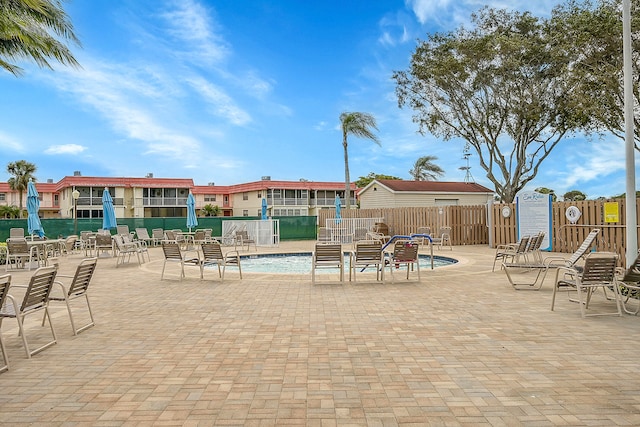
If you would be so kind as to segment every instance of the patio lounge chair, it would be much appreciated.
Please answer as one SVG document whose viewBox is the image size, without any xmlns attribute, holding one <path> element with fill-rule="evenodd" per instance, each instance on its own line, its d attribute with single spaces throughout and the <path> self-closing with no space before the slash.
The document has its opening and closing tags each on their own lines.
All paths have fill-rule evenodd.
<svg viewBox="0 0 640 427">
<path fill-rule="evenodd" d="M 168 262 L 180 263 L 180 269 L 181 267 L 180 278 L 181 281 L 185 277 L 185 273 L 184 269 L 185 265 L 194 265 L 200 267 L 201 262 L 197 251 L 187 251 L 183 254 L 178 243 L 171 241 L 162 241 L 162 247 L 164 255 L 164 261 L 161 276 L 161 280 L 163 280 L 166 266 Z M 195 252 L 195 257 L 189 254 Z"/>
<path fill-rule="evenodd" d="M 165 234 L 163 229 L 161 228 L 156 228 L 152 229 L 152 237 L 154 246 L 155 246 L 161 243 L 165 238 Z"/>
<path fill-rule="evenodd" d="M 356 279 L 356 270 L 359 268 L 363 270 L 368 267 L 376 268 L 376 280 L 382 280 L 384 284 L 384 254 L 382 250 L 382 242 L 379 240 L 363 240 L 356 242 L 355 251 L 350 252 L 350 258 L 349 281 L 352 279 L 352 271 L 354 282 Z"/>
<path fill-rule="evenodd" d="M 408 281 L 410 271 L 415 267 L 417 271 L 418 281 L 420 281 L 420 272 L 418 252 L 419 245 L 418 242 L 411 240 L 397 240 L 394 244 L 394 248 L 392 253 L 390 253 L 388 264 L 391 272 L 392 282 L 394 281 L 394 276 L 393 271 L 400 268 L 404 264 L 407 269 L 406 278 Z"/>
<path fill-rule="evenodd" d="M 564 267 L 575 268 L 580 271 L 581 267 L 576 265 L 584 256 L 586 256 L 593 245 L 596 237 L 601 229 L 593 229 L 585 239 L 578 249 L 568 258 L 560 256 L 552 256 L 548 257 L 542 262 L 503 263 L 503 268 L 509 282 L 513 288 L 519 290 L 523 289 L 534 290 L 539 290 L 543 284 L 549 269 L 553 268 Z M 531 272 L 535 273 L 532 281 L 530 275 L 527 281 L 515 281 L 516 277 L 523 277 L 524 275 L 520 274 L 516 275 L 516 273 L 526 273 Z"/>
<path fill-rule="evenodd" d="M 18 306 L 18 301 L 11 294 L 7 295 L 7 299 L 4 304 L 0 309 L 0 326 L 4 318 L 16 318 L 27 357 L 30 358 L 35 354 L 55 344 L 57 340 L 49 311 L 49 296 L 55 280 L 57 270 L 55 266 L 48 266 L 37 269 L 31 278 L 29 284 L 26 288 L 22 304 Z M 24 323 L 25 317 L 29 314 L 44 311 L 44 316 L 43 321 L 48 320 L 53 339 L 42 345 L 34 350 L 30 350 L 26 335 Z"/>
<path fill-rule="evenodd" d="M 618 268 L 617 272 L 617 280 L 620 291 L 622 307 L 626 313 L 637 315 L 640 311 L 640 253 L 631 266 L 627 269 Z M 636 299 L 636 307 L 635 311 L 631 310 L 628 306 L 631 299 Z"/>
<path fill-rule="evenodd" d="M 156 246 L 157 242 L 157 239 L 153 237 L 150 236 L 146 228 L 136 228 L 135 230 L 135 234 L 137 238 L 137 240 L 145 242 L 147 246 L 152 245 Z"/>
<path fill-rule="evenodd" d="M 68 277 L 72 279 L 68 287 L 59 280 L 54 281 L 55 289 L 59 288 L 60 292 L 53 290 L 50 296 L 50 301 L 64 301 L 66 305 L 68 312 L 73 332 L 73 336 L 95 325 L 93 316 L 90 305 L 87 291 L 96 268 L 97 264 L 97 257 L 84 259 L 77 267 L 74 276 L 57 275 L 57 279 L 64 277 Z M 76 328 L 71 308 L 71 301 L 80 298 L 85 298 L 90 321 L 83 326 Z"/>
<path fill-rule="evenodd" d="M 203 278 L 204 269 L 206 266 L 217 265 L 219 276 L 223 282 L 224 280 L 224 275 L 227 266 L 237 267 L 239 272 L 240 279 L 242 279 L 242 272 L 239 252 L 235 250 L 230 251 L 225 254 L 223 254 L 220 243 L 216 242 L 203 242 L 201 246 L 203 257 L 200 264 L 201 274 L 201 278 Z"/>
<path fill-rule="evenodd" d="M 315 283 L 315 273 L 317 268 L 338 268 L 340 272 L 340 282 L 344 282 L 344 255 L 341 244 L 337 243 L 316 243 L 312 256 L 312 283 Z"/>
<path fill-rule="evenodd" d="M 586 258 L 584 266 L 580 271 L 574 267 L 561 266 L 557 270 L 551 306 L 551 310 L 554 310 L 556 295 L 558 290 L 577 291 L 577 300 L 570 300 L 579 303 L 582 317 L 606 315 L 622 315 L 620 299 L 620 290 L 616 283 L 615 273 L 618 255 L 610 252 L 599 252 L 589 254 Z M 588 309 L 594 292 L 599 287 L 603 288 L 606 298 L 606 289 L 613 289 L 615 303 L 617 308 L 615 312 L 602 312 L 587 314 L 586 310 Z"/>
<path fill-rule="evenodd" d="M 517 262 L 520 257 L 524 256 L 529 244 L 531 237 L 527 235 L 520 237 L 517 243 L 511 243 L 497 246 L 493 264 L 492 271 L 495 271 L 495 266 L 497 261 L 500 260 L 501 261 L 501 265 L 505 263 L 508 258 L 511 263 Z"/>
<path fill-rule="evenodd" d="M 95 246 L 94 248 L 96 256 L 100 256 L 100 252 L 102 255 L 111 256 L 110 251 L 113 252 L 113 242 L 111 234 L 107 231 L 108 232 L 100 232 L 95 235 Z"/>
<path fill-rule="evenodd" d="M 11 281 L 11 274 L 6 274 L 0 277 L 0 308 L 4 305 Z M 2 334 L 0 330 L 0 350 L 2 353 L 3 359 L 3 363 L 0 367 L 0 372 L 3 372 L 9 369 L 9 363 L 7 354 L 5 346 L 2 338 Z"/>
</svg>

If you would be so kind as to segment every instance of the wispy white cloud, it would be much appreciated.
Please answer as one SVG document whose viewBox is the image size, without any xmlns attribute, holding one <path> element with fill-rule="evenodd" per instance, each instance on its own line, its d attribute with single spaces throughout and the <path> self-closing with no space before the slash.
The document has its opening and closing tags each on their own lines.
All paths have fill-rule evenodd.
<svg viewBox="0 0 640 427">
<path fill-rule="evenodd" d="M 229 96 L 219 87 L 201 77 L 193 77 L 186 80 L 200 96 L 211 106 L 211 110 L 214 115 L 225 118 L 235 125 L 244 125 L 251 121 L 251 117 L 249 113 L 237 106 L 233 99 Z"/>
<path fill-rule="evenodd" d="M 192 0 L 178 0 L 171 3 L 172 7 L 161 15 L 167 24 L 167 33 L 175 39 L 177 45 L 183 48 L 178 53 L 183 54 L 197 62 L 202 63 L 214 64 L 226 59 L 230 52 L 230 47 L 220 35 L 215 32 L 216 24 L 213 20 L 210 12 L 201 4 Z"/>
<path fill-rule="evenodd" d="M 9 151 L 14 152 L 21 153 L 25 152 L 25 144 L 22 144 L 11 136 L 0 132 L 0 145 L 3 151 Z"/>
<path fill-rule="evenodd" d="M 64 154 L 73 154 L 73 155 L 82 153 L 83 151 L 87 150 L 87 147 L 81 145 L 75 144 L 65 144 L 63 145 L 55 145 L 51 146 L 44 151 L 45 154 L 53 155 Z"/>
</svg>

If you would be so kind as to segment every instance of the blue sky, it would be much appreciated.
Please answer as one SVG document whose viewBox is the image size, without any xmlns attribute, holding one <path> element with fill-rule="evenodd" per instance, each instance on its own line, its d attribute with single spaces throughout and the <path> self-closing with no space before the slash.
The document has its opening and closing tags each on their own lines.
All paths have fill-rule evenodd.
<svg viewBox="0 0 640 427">
<path fill-rule="evenodd" d="M 468 21 L 471 13 L 485 4 L 547 15 L 558 1 L 399 0 L 281 1 L 251 0 L 74 0 L 63 4 L 83 45 L 72 49 L 83 68 L 77 70 L 56 65 L 54 72 L 21 62 L 26 74 L 19 78 L 0 71 L 0 163 L 24 159 L 36 164 L 38 181 L 57 180 L 78 170 L 85 176 L 142 177 L 151 172 L 157 177 L 193 178 L 197 185 L 226 185 L 258 180 L 267 175 L 276 180 L 344 181 L 344 166 L 339 116 L 342 111 L 371 112 L 378 121 L 381 145 L 351 137 L 349 144 L 351 180 L 372 172 L 410 179 L 408 171 L 419 156 L 433 155 L 446 173 L 445 181 L 464 181 L 463 141 L 443 142 L 432 136 L 420 136 L 411 118 L 413 111 L 398 108 L 392 71 L 407 69 L 418 39 L 425 40 L 428 33 L 451 30 Z M 612 136 L 592 141 L 567 137 L 547 160 L 529 188 L 548 187 L 560 194 L 578 188 L 591 198 L 625 193 L 624 142 Z M 473 152 L 469 160 L 474 181 L 493 189 Z"/>
</svg>

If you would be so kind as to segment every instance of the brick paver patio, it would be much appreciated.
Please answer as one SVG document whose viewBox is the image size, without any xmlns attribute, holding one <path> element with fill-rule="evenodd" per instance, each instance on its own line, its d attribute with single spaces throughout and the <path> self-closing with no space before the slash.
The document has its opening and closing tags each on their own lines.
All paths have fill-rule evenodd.
<svg viewBox="0 0 640 427">
<path fill-rule="evenodd" d="M 179 282 L 176 265 L 170 265 L 169 280 L 160 281 L 162 254 L 160 248 L 151 249 L 151 262 L 139 267 L 134 263 L 115 269 L 115 258 L 101 258 L 90 293 L 97 324 L 74 338 L 64 304 L 55 305 L 52 313 L 59 343 L 28 360 L 25 356 L 14 319 L 4 319 L 2 331 L 10 362 L 10 371 L 0 374 L 0 425 L 173 426 L 219 425 L 226 426 L 379 426 L 468 425 L 517 426 L 583 425 L 587 426 L 640 425 L 640 318 L 627 315 L 581 319 L 579 307 L 562 296 L 550 312 L 552 274 L 539 292 L 513 291 L 503 272 L 492 272 L 493 250 L 486 247 L 464 246 L 436 253 L 460 259 L 459 265 L 423 271 L 421 283 L 396 276 L 396 282 L 378 283 L 358 273 L 358 282 L 339 284 L 336 275 L 320 273 L 320 280 L 312 286 L 310 276 L 246 274 L 242 281 L 234 270 L 228 271 L 223 284 L 212 271 L 201 282 L 197 269 L 187 267 L 187 278 Z M 61 259 L 61 272 L 70 273 L 83 256 L 76 254 Z M 310 250 L 314 242 L 284 242 L 279 250 Z M 28 327 L 30 341 L 46 335 L 32 318 Z M 26 283 L 31 272 L 13 272 L 13 283 Z"/>
</svg>

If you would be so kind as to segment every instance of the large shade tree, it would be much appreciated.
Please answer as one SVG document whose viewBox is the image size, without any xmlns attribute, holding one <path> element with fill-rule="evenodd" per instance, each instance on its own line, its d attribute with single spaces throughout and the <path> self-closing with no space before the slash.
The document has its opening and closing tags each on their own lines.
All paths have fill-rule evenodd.
<svg viewBox="0 0 640 427">
<path fill-rule="evenodd" d="M 22 217 L 23 208 L 22 197 L 27 188 L 28 183 L 30 179 L 36 180 L 34 174 L 37 169 L 35 165 L 25 160 L 18 160 L 18 161 L 9 163 L 7 166 L 7 171 L 11 176 L 8 181 L 8 184 L 11 190 L 18 192 L 19 198 L 19 205 L 20 217 Z"/>
<path fill-rule="evenodd" d="M 378 130 L 376 121 L 373 115 L 367 113 L 357 112 L 343 112 L 340 116 L 341 127 L 343 135 L 344 163 L 345 163 L 345 206 L 348 210 L 350 206 L 350 197 L 351 187 L 348 157 L 348 136 L 350 135 L 361 138 L 369 139 L 380 145 L 378 138 L 373 131 Z"/>
<path fill-rule="evenodd" d="M 439 158 L 436 156 L 423 156 L 418 158 L 409 172 L 412 178 L 417 181 L 433 181 L 445 175 L 445 171 L 434 162 Z"/>
<path fill-rule="evenodd" d="M 512 203 L 517 192 L 535 177 L 542 162 L 567 133 L 583 125 L 586 120 L 580 111 L 575 109 L 570 85 L 567 81 L 566 51 L 554 44 L 554 28 L 529 13 L 511 12 L 489 8 L 484 8 L 472 16 L 472 29 L 460 28 L 450 33 L 429 35 L 428 40 L 419 43 L 414 53 L 408 70 L 394 72 L 399 107 L 411 107 L 414 111 L 414 121 L 418 123 L 420 132 L 429 132 L 445 140 L 462 139 L 477 152 L 480 164 L 501 200 Z"/>
<path fill-rule="evenodd" d="M 620 0 L 603 0 L 596 2 L 570 0 L 554 9 L 553 17 L 550 22 L 557 36 L 554 43 L 567 51 L 572 73 L 566 77 L 571 80 L 574 96 L 578 102 L 576 104 L 590 120 L 590 130 L 609 132 L 623 139 L 625 138 L 624 106 L 622 14 Z M 631 0 L 632 12 L 631 16 L 632 40 L 633 91 L 636 108 L 640 105 L 640 13 L 640 0 Z M 640 116 L 634 113 L 634 138 L 636 150 L 640 150 Z"/>
<path fill-rule="evenodd" d="M 79 46 L 79 40 L 75 34 L 70 19 L 64 11 L 60 0 L 0 0 L 0 67 L 17 76 L 21 75 L 23 71 L 15 62 L 21 60 L 31 60 L 41 67 L 52 69 L 51 58 L 65 65 L 77 67 L 79 64 L 65 42 L 70 42 Z"/>
</svg>

